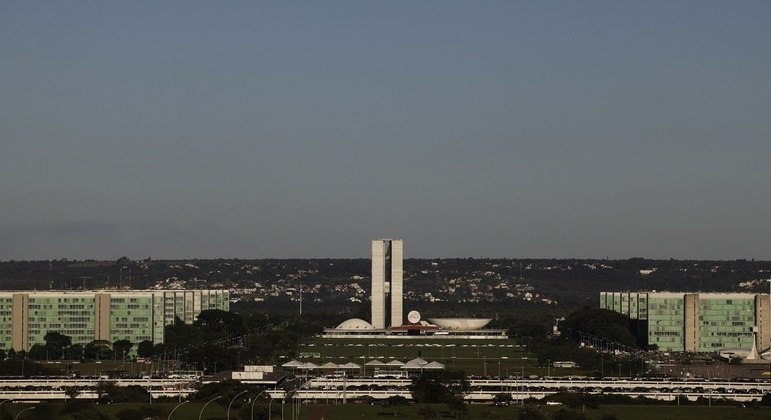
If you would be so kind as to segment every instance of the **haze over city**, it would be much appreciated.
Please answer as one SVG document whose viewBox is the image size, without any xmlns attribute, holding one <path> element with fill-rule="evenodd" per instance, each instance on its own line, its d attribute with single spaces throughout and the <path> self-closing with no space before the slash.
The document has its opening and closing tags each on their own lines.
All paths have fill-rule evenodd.
<svg viewBox="0 0 771 420">
<path fill-rule="evenodd" d="M 228 2 L 1 2 L 0 9 L 0 260 L 64 258 L 302 258 L 367 257 L 371 238 L 404 238 L 406 257 L 628 258 L 767 259 L 771 252 L 771 160 L 771 3 L 766 1 L 542 2 Z"/>
</svg>

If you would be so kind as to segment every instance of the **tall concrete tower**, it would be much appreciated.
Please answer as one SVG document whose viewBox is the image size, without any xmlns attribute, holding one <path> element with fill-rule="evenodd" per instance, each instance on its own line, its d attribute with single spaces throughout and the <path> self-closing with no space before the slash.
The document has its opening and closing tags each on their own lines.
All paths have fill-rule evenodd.
<svg viewBox="0 0 771 420">
<path fill-rule="evenodd" d="M 382 329 L 386 327 L 386 320 L 390 311 L 390 326 L 401 326 L 403 322 L 403 240 L 380 239 L 372 241 L 372 291 L 371 302 L 372 318 L 371 323 L 375 328 Z M 386 308 L 386 294 L 390 294 L 390 305 Z"/>
</svg>

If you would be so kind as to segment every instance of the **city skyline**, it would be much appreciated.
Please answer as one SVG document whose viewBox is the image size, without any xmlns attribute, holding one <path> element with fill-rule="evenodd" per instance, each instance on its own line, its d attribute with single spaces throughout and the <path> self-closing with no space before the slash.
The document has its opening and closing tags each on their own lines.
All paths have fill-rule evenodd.
<svg viewBox="0 0 771 420">
<path fill-rule="evenodd" d="M 365 258 L 369 239 L 395 236 L 409 242 L 410 257 L 771 259 L 771 118 L 771 3 L 766 1 L 538 2 L 273 2 L 216 4 L 180 1 L 115 3 L 6 1 L 0 10 L 0 260 L 155 258 Z"/>
</svg>

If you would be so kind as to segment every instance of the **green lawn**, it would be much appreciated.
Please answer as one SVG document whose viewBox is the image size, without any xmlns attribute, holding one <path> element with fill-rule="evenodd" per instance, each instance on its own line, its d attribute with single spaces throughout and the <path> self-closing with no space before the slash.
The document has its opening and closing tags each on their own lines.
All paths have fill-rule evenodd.
<svg viewBox="0 0 771 420">
<path fill-rule="evenodd" d="M 689 405 L 684 406 L 604 406 L 598 409 L 584 411 L 588 419 L 599 420 L 603 415 L 612 413 L 622 420 L 709 420 L 762 419 L 771 418 L 771 408 L 710 407 Z M 382 407 L 363 404 L 331 405 L 315 404 L 300 407 L 300 418 L 312 420 L 323 418 L 327 420 L 336 419 L 372 419 L 397 417 L 407 419 L 419 419 L 418 411 L 422 406 L 413 404 L 394 407 Z M 59 414 L 64 404 L 58 403 L 38 403 L 36 404 L 4 404 L 0 410 L 5 409 L 14 416 L 25 408 L 35 406 L 35 409 L 23 412 L 18 420 L 73 420 L 74 417 Z M 468 405 L 468 413 L 465 419 L 517 419 L 518 407 L 494 407 L 486 405 Z M 146 404 L 115 404 L 113 405 L 93 405 L 94 409 L 111 420 L 116 418 L 118 412 L 128 409 L 139 409 L 145 412 L 150 407 Z M 188 403 L 181 406 L 174 412 L 172 419 L 181 420 L 197 419 L 203 407 L 203 403 Z M 202 419 L 226 419 L 226 408 L 215 403 L 206 406 Z M 153 404 L 157 411 L 147 415 L 154 419 L 166 419 L 176 404 Z M 431 405 L 439 418 L 449 418 L 450 414 L 445 405 Z M 281 419 L 281 405 L 277 402 L 273 402 L 273 419 Z M 562 407 L 540 406 L 540 410 L 548 414 L 555 412 Z M 284 408 L 284 418 L 291 419 L 293 407 L 287 403 Z M 240 411 L 234 408 L 231 412 L 231 420 L 241 419 L 239 415 Z M 265 410 L 265 406 L 257 405 L 255 413 Z"/>
<path fill-rule="evenodd" d="M 417 357 L 430 361 L 437 361 L 446 365 L 448 369 L 464 370 L 469 375 L 497 376 L 502 375 L 533 375 L 544 376 L 548 374 L 557 376 L 587 374 L 582 369 L 575 369 L 538 367 L 537 356 L 529 352 L 515 340 L 494 340 L 412 339 L 322 339 L 318 338 L 302 343 L 299 349 L 304 361 L 311 361 L 318 364 L 333 362 L 340 364 L 354 362 L 361 365 L 375 359 L 385 362 L 392 359 L 398 359 L 404 362 Z"/>
<path fill-rule="evenodd" d="M 15 416 L 23 409 L 34 406 L 36 408 L 22 412 L 19 420 L 72 420 L 78 417 L 60 414 L 65 404 L 42 402 L 27 404 L 5 404 L 1 407 Z M 148 404 L 133 403 L 133 404 L 90 405 L 94 410 L 106 416 L 109 420 L 117 419 L 117 413 L 129 409 L 137 409 L 143 412 L 144 417 L 134 419 L 141 420 L 145 417 L 156 419 L 166 419 L 177 404 L 168 403 L 158 404 L 152 404 L 153 408 Z M 185 403 L 174 412 L 172 419 L 180 420 L 197 419 L 205 403 Z M 217 418 L 225 418 L 226 408 L 214 403 L 208 405 L 205 410 L 202 419 Z M 234 408 L 231 412 L 231 419 L 238 419 L 237 412 Z M 91 418 L 89 415 L 84 418 Z"/>
<path fill-rule="evenodd" d="M 749 419 L 764 419 L 771 418 L 771 407 L 765 408 L 758 408 L 674 406 L 607 406 L 592 410 L 584 410 L 588 419 L 598 419 L 607 414 L 615 414 L 619 420 L 718 420 Z M 304 407 L 302 419 L 318 419 L 322 416 L 326 419 L 371 419 L 396 417 L 414 419 L 422 418 L 416 413 L 421 406 L 412 405 L 393 408 L 387 408 L 358 404 L 319 406 Z M 516 419 L 518 411 L 517 407 L 496 407 L 481 405 L 470 405 L 466 419 Z M 438 405 L 431 408 L 438 414 L 437 418 L 449 418 L 450 414 L 445 406 Z M 549 414 L 561 409 L 561 407 L 540 407 L 543 412 Z"/>
</svg>

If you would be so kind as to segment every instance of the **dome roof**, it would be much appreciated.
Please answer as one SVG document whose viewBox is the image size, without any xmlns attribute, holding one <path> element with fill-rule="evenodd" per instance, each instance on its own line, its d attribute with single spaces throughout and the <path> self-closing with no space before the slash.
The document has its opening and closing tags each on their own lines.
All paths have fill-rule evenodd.
<svg viewBox="0 0 771 420">
<path fill-rule="evenodd" d="M 365 330 L 375 329 L 373 325 L 368 322 L 358 318 L 353 318 L 345 321 L 338 325 L 336 329 L 352 330 L 353 329 L 367 329 Z"/>
<path fill-rule="evenodd" d="M 481 329 L 489 323 L 493 319 L 487 318 L 430 318 L 429 321 L 434 324 L 442 328 L 449 330 L 457 330 L 472 331 Z"/>
</svg>

